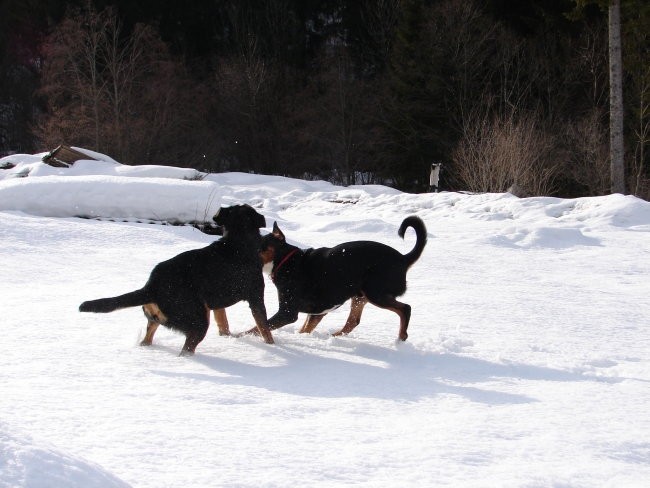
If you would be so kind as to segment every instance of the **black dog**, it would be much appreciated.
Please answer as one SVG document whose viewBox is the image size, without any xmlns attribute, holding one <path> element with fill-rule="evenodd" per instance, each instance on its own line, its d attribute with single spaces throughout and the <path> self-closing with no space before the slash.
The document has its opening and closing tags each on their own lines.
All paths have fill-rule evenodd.
<svg viewBox="0 0 650 488">
<path fill-rule="evenodd" d="M 367 302 L 396 313 L 400 318 L 399 340 L 405 341 L 412 307 L 395 299 L 406 291 L 406 274 L 410 266 L 420 257 L 427 241 L 427 232 L 423 220 L 411 215 L 403 221 L 397 233 L 402 239 L 407 228 L 411 227 L 416 231 L 417 240 L 413 249 L 405 255 L 386 245 L 371 241 L 355 241 L 328 248 L 302 250 L 287 243 L 284 235 L 275 222 L 272 233 L 262 237 L 262 261 L 266 264 L 273 262 L 272 279 L 278 291 L 279 310 L 269 321 L 269 326 L 272 330 L 296 321 L 300 312 L 309 314 L 300 332 L 310 333 L 328 312 L 336 308 L 351 298 L 351 311 L 343 328 L 333 335 L 348 334 L 359 324 L 363 308 Z M 257 333 L 255 328 L 246 333 Z"/>
<path fill-rule="evenodd" d="M 224 228 L 223 237 L 205 248 L 187 251 L 155 266 L 144 288 L 120 296 L 83 302 L 78 309 L 82 312 L 106 313 L 119 309 L 141 305 L 148 320 L 147 331 L 141 345 L 150 345 L 156 330 L 160 324 L 184 333 L 187 338 L 180 355 L 193 354 L 197 345 L 202 341 L 208 330 L 211 310 L 213 310 L 221 335 L 230 335 L 224 308 L 243 300 L 248 301 L 258 330 L 267 344 L 274 343 L 267 322 L 267 316 L 263 298 L 264 284 L 259 254 L 261 243 L 260 228 L 265 226 L 265 218 L 248 205 L 238 205 L 220 209 L 212 220 Z"/>
</svg>

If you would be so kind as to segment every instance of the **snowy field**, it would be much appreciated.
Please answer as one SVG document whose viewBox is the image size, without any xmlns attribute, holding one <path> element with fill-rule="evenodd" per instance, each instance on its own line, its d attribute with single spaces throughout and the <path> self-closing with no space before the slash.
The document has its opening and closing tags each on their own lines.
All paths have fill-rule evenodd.
<svg viewBox="0 0 650 488">
<path fill-rule="evenodd" d="M 155 166 L 131 167 L 94 154 L 105 161 L 81 161 L 66 170 L 40 164 L 40 155 L 18 155 L 0 159 L 0 167 L 11 161 L 18 166 L 0 171 L 1 300 L 0 487 L 284 487 L 288 486 L 633 487 L 650 487 L 650 203 L 622 195 L 583 199 L 517 198 L 508 194 L 406 194 L 381 186 L 338 187 L 325 183 L 237 173 L 209 175 L 200 181 L 193 170 Z M 401 240 L 396 233 L 403 218 L 414 213 L 426 222 L 430 242 L 408 274 L 409 288 L 402 300 L 414 307 L 407 343 L 397 343 L 398 316 L 368 305 L 360 324 L 349 337 L 331 338 L 347 317 L 348 304 L 327 316 L 311 336 L 297 333 L 304 319 L 274 332 L 275 345 L 265 345 L 258 337 L 219 338 L 215 323 L 193 357 L 178 357 L 184 338 L 161 326 L 151 348 L 138 347 L 146 322 L 138 307 L 109 314 L 80 314 L 76 308 L 84 300 L 120 294 L 143 286 L 153 265 L 188 249 L 205 246 L 214 239 L 193 228 L 149 223 L 209 219 L 220 206 L 248 202 L 267 218 L 267 232 L 276 220 L 293 243 L 305 247 L 329 246 L 349 240 L 370 239 L 386 243 L 405 253 L 415 244 L 412 230 Z M 228 309 L 231 330 L 238 333 L 254 325 L 249 309 L 242 303 Z M 274 286 L 266 277 L 266 304 L 270 314 L 278 310 Z"/>
</svg>

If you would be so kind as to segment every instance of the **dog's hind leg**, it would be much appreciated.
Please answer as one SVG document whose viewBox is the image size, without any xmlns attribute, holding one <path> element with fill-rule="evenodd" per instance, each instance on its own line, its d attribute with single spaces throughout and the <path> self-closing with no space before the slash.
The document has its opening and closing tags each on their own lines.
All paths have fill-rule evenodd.
<svg viewBox="0 0 650 488">
<path fill-rule="evenodd" d="M 180 356 L 194 355 L 196 346 L 205 338 L 208 330 L 210 319 L 210 310 L 206 308 L 202 310 L 200 309 L 194 310 L 190 317 L 186 318 L 188 327 L 184 328 L 186 339 L 180 354 Z"/>
<path fill-rule="evenodd" d="M 182 356 L 187 356 L 194 355 L 195 350 L 198 345 L 203 339 L 207 332 L 207 328 L 203 333 L 197 332 L 188 333 L 186 336 L 186 340 L 181 351 L 179 355 Z"/>
<path fill-rule="evenodd" d="M 147 330 L 144 339 L 140 343 L 141 346 L 150 346 L 152 343 L 154 335 L 159 325 L 158 323 L 148 319 Z"/>
<path fill-rule="evenodd" d="M 351 298 L 351 307 L 349 315 L 343 328 L 337 332 L 332 335 L 334 336 L 348 335 L 360 322 L 361 317 L 363 309 L 366 304 L 369 300 L 364 296 L 356 296 Z"/>
<path fill-rule="evenodd" d="M 143 305 L 142 309 L 148 321 L 147 326 L 147 330 L 144 338 L 139 345 L 143 346 L 147 346 L 151 345 L 157 329 L 160 324 L 166 324 L 167 318 L 162 312 L 156 303 L 152 303 L 154 302 Z"/>
<path fill-rule="evenodd" d="M 220 336 L 230 336 L 229 324 L 228 321 L 225 308 L 215 309 L 213 312 L 215 320 L 217 324 Z"/>
<path fill-rule="evenodd" d="M 208 328 L 207 324 L 200 328 L 196 328 L 186 334 L 186 340 L 180 353 L 180 356 L 194 355 L 195 350 L 199 343 L 203 340 L 207 333 Z"/>
<path fill-rule="evenodd" d="M 410 319 L 411 311 L 410 305 L 399 302 L 392 295 L 386 295 L 370 296 L 367 297 L 372 304 L 384 309 L 390 310 L 397 314 L 400 318 L 400 328 L 398 338 L 402 341 L 406 341 L 408 335 L 407 331 Z"/>
<path fill-rule="evenodd" d="M 407 331 L 410 319 L 411 313 L 411 309 L 410 305 L 399 302 L 395 300 L 396 304 L 400 307 L 394 310 L 400 317 L 400 324 L 399 339 L 402 341 L 406 341 L 408 337 Z"/>
<path fill-rule="evenodd" d="M 308 315 L 305 322 L 300 330 L 300 333 L 311 333 L 324 317 L 327 314 L 322 314 L 318 315 Z"/>
</svg>

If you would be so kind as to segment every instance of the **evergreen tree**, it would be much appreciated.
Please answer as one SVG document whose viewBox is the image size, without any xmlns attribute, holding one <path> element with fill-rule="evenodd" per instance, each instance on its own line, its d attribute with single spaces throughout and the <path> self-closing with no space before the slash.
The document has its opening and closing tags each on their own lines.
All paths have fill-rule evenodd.
<svg viewBox="0 0 650 488">
<path fill-rule="evenodd" d="M 405 0 L 401 7 L 401 16 L 398 24 L 388 72 L 388 92 L 384 122 L 388 138 L 386 150 L 388 176 L 393 179 L 398 188 L 413 190 L 424 190 L 428 181 L 428 169 L 431 163 L 439 160 L 445 152 L 445 134 L 448 127 L 444 107 L 444 88 L 443 79 L 445 68 L 445 63 L 431 38 L 427 23 L 426 8 L 422 0 Z"/>
</svg>

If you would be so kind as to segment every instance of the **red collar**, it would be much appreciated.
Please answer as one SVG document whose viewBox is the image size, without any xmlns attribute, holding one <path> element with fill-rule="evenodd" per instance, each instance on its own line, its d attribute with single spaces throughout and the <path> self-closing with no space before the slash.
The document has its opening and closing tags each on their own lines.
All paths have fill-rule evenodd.
<svg viewBox="0 0 650 488">
<path fill-rule="evenodd" d="M 274 283 L 277 271 L 296 253 L 297 253 L 299 249 L 294 249 L 286 255 L 278 264 L 276 267 L 275 265 L 271 274 L 271 279 Z"/>
</svg>

